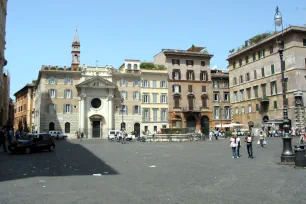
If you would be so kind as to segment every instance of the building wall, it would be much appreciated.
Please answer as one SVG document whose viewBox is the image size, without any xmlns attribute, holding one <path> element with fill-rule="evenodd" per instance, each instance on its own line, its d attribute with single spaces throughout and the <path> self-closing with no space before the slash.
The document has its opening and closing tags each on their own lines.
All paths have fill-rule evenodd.
<svg viewBox="0 0 306 204">
<path fill-rule="evenodd" d="M 247 125 L 253 123 L 256 127 L 260 127 L 264 124 L 263 119 L 264 116 L 268 116 L 270 120 L 283 120 L 283 110 L 282 89 L 280 60 L 278 52 L 278 48 L 274 37 L 273 39 L 259 45 L 248 51 L 242 52 L 238 55 L 230 58 L 229 62 L 231 101 L 234 121 Z M 285 44 L 284 56 L 285 66 L 285 77 L 287 81 L 288 115 L 293 127 L 297 126 L 295 119 L 296 111 L 295 102 L 295 98 L 294 94 L 298 91 L 301 91 L 303 96 L 303 104 L 306 104 L 306 86 L 305 82 L 306 70 L 306 46 L 303 45 L 303 39 L 306 39 L 306 29 L 302 33 L 293 31 L 285 34 L 284 40 Z M 263 97 L 262 84 L 266 84 L 266 94 L 268 101 L 264 102 L 260 102 Z M 235 101 L 234 92 L 239 92 L 244 89 L 244 98 L 242 101 L 238 93 L 238 101 Z M 275 94 L 271 92 L 271 82 L 276 82 L 276 92 Z M 264 49 L 265 56 L 261 58 L 257 56 L 258 51 Z M 233 61 L 237 61 L 242 58 L 242 67 L 236 62 L 236 68 L 233 67 Z M 251 96 L 249 99 L 246 90 L 247 88 L 251 88 Z M 258 85 L 258 97 L 255 96 L 254 87 Z M 246 82 L 245 78 L 247 73 L 250 73 L 250 80 Z M 256 53 L 256 59 L 254 62 L 252 58 L 252 53 Z M 263 77 L 260 69 L 264 68 L 265 75 Z M 249 63 L 246 63 L 245 56 L 249 56 Z M 241 84 L 238 77 L 243 76 L 243 81 Z M 257 73 L 257 79 L 255 79 L 254 74 L 255 69 Z M 242 107 L 245 107 L 245 113 L 242 113 Z M 234 84 L 235 77 L 237 80 L 237 85 Z M 270 48 L 273 47 L 273 52 L 270 53 Z M 259 108 L 260 109 L 256 110 L 256 103 Z M 248 111 L 249 104 L 252 108 Z M 273 65 L 275 71 L 272 73 Z"/>
<path fill-rule="evenodd" d="M 141 79 L 142 84 L 141 87 L 141 94 L 142 98 L 141 99 L 142 119 L 141 128 L 141 132 L 147 130 L 151 133 L 155 132 L 154 131 L 154 127 L 158 133 L 164 127 L 168 127 L 168 103 L 169 99 L 168 90 L 168 70 L 159 70 L 141 69 L 141 74 L 142 72 Z M 148 94 L 149 98 L 149 102 L 145 103 L 143 96 Z M 144 116 L 144 110 L 148 110 L 149 116 L 147 120 Z M 166 96 L 166 103 L 162 103 L 161 98 L 162 94 Z M 144 87 L 143 84 L 144 81 L 148 81 L 150 87 Z M 157 101 L 156 104 L 153 100 L 153 94 L 157 94 Z M 153 112 L 154 110 L 157 110 L 157 117 L 154 121 Z M 165 110 L 167 116 L 164 118 L 162 118 L 162 110 Z M 166 87 L 164 88 L 161 87 L 161 83 L 162 81 L 166 82 Z M 153 87 L 153 81 L 156 81 L 156 88 Z"/>
<path fill-rule="evenodd" d="M 3 125 L 6 125 L 8 121 L 9 106 L 10 88 L 9 75 L 7 74 L 3 74 L 4 81 L 4 85 L 3 100 L 3 113 L 2 117 Z"/>
<path fill-rule="evenodd" d="M 42 98 L 37 101 L 37 105 L 40 106 L 39 114 L 40 120 L 35 120 L 39 127 L 38 131 L 43 132 L 49 132 L 49 126 L 51 122 L 55 124 L 55 130 L 65 133 L 69 136 L 75 136 L 75 134 L 79 129 L 79 99 L 75 85 L 79 83 L 81 71 L 61 70 L 42 70 L 41 72 L 39 97 Z M 64 112 L 64 104 L 72 104 L 72 111 L 69 113 Z M 52 89 L 58 90 L 55 98 L 51 98 L 48 91 Z M 72 90 L 72 98 L 65 98 L 64 95 L 65 90 Z M 56 104 L 56 112 L 49 112 L 49 104 Z M 65 77 L 72 77 L 72 84 L 65 84 Z M 49 84 L 49 78 L 53 76 L 56 80 L 56 84 Z M 70 132 L 65 132 L 65 123 L 70 123 Z"/>
<path fill-rule="evenodd" d="M 9 108 L 7 107 L 6 106 L 4 111 L 4 105 L 7 106 L 8 106 L 8 104 L 4 104 L 6 99 L 4 96 L 5 88 L 5 84 L 3 74 L 3 68 L 6 64 L 5 55 L 4 56 L 5 49 L 6 39 L 5 41 L 6 29 L 6 25 L 7 5 L 7 0 L 1 0 L 0 3 L 0 10 L 1 8 L 0 17 L 0 127 L 5 124 L 5 121 L 3 119 L 4 115 L 8 115 L 3 112 Z"/>
<path fill-rule="evenodd" d="M 173 127 L 172 121 L 173 119 L 173 113 L 181 117 L 182 121 L 182 126 L 183 128 L 187 127 L 187 121 L 188 116 L 193 115 L 196 120 L 196 130 L 198 131 L 201 127 L 201 120 L 202 116 L 208 117 L 211 123 L 212 117 L 212 104 L 210 100 L 212 96 L 211 87 L 210 60 L 209 54 L 202 56 L 188 56 L 172 55 L 168 55 L 162 52 L 154 56 L 154 63 L 161 64 L 165 65 L 168 71 L 168 76 L 169 110 L 169 123 L 170 127 Z M 175 94 L 173 91 L 173 85 L 181 85 L 180 102 L 180 108 L 174 108 L 174 104 L 173 95 Z M 194 104 L 196 111 L 187 111 L 186 109 L 188 106 L 188 95 L 190 94 L 188 91 L 188 85 L 192 85 L 193 89 L 194 99 Z M 180 70 L 181 76 L 180 80 L 173 79 L 172 71 L 175 70 Z M 195 78 L 194 80 L 187 80 L 187 76 L 186 72 L 193 69 Z M 208 107 L 202 109 L 202 95 L 206 95 L 208 99 L 207 100 Z M 206 71 L 207 75 L 207 79 L 201 81 L 200 75 L 201 71 Z M 180 65 L 172 65 L 172 59 L 180 59 Z M 193 65 L 186 65 L 186 60 L 193 60 Z M 202 93 L 202 86 L 206 86 L 206 93 Z M 200 65 L 202 61 L 205 61 L 205 66 Z"/>
</svg>

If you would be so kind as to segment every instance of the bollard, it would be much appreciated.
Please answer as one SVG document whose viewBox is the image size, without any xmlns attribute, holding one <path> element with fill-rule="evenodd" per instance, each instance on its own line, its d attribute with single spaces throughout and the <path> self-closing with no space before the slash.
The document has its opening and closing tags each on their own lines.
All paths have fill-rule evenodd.
<svg viewBox="0 0 306 204">
<path fill-rule="evenodd" d="M 305 153 L 305 149 L 303 147 L 302 149 L 300 145 L 295 145 L 295 168 L 304 168 L 306 165 Z"/>
</svg>

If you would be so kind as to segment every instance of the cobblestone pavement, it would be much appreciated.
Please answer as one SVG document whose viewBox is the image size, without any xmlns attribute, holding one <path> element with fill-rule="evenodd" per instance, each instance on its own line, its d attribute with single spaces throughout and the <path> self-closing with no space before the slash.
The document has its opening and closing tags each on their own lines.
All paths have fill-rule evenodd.
<svg viewBox="0 0 306 204">
<path fill-rule="evenodd" d="M 151 203 L 184 203 L 188 204 L 213 203 L 223 204 L 252 203 L 275 203 L 279 204 L 296 203 L 305 203 L 306 197 L 305 192 L 306 170 L 295 169 L 291 166 L 283 166 L 279 165 L 282 143 L 280 138 L 269 139 L 267 147 L 262 149 L 255 145 L 254 149 L 255 159 L 248 159 L 245 145 L 241 150 L 242 157 L 238 159 L 232 159 L 228 139 L 216 141 L 172 143 L 141 143 L 135 142 L 124 145 L 113 142 L 97 140 L 71 141 L 56 141 L 56 152 L 35 153 L 30 155 L 8 155 L 1 150 L 0 155 L 0 203 L 47 204 L 84 203 L 88 204 L 95 203 L 117 204 L 122 203 L 126 204 Z M 101 176 L 92 176 L 100 172 Z"/>
</svg>

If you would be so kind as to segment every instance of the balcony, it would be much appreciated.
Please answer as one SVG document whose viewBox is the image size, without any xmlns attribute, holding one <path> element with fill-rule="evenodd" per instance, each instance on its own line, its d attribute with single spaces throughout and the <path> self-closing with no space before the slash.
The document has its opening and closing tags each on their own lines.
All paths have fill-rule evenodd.
<svg viewBox="0 0 306 204">
<path fill-rule="evenodd" d="M 126 73 L 135 74 L 140 74 L 140 70 L 126 69 Z"/>
<path fill-rule="evenodd" d="M 191 106 L 187 106 L 183 107 L 183 112 L 201 112 L 201 107 L 197 106 L 199 107 Z"/>
<path fill-rule="evenodd" d="M 269 98 L 266 96 L 263 97 L 258 99 L 260 100 L 261 104 L 269 104 Z"/>
</svg>

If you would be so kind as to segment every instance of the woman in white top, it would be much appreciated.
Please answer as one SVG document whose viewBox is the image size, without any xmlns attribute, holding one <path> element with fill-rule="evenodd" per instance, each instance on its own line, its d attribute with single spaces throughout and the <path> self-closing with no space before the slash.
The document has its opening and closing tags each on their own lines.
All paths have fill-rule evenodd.
<svg viewBox="0 0 306 204">
<path fill-rule="evenodd" d="M 230 147 L 232 148 L 232 152 L 233 154 L 232 158 L 239 158 L 237 150 L 238 144 L 238 142 L 236 136 L 233 135 L 230 140 Z"/>
<path fill-rule="evenodd" d="M 260 138 L 260 144 L 262 149 L 264 146 L 264 141 L 265 137 L 263 131 L 260 131 L 259 138 L 260 136 L 259 140 Z"/>
<path fill-rule="evenodd" d="M 212 140 L 213 134 L 213 132 L 211 130 L 209 133 L 209 140 Z"/>
</svg>

